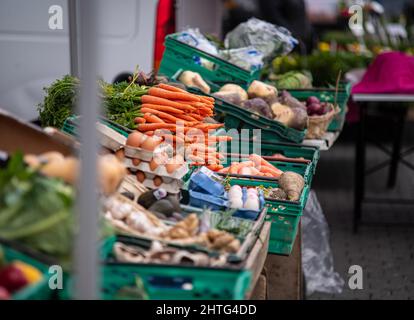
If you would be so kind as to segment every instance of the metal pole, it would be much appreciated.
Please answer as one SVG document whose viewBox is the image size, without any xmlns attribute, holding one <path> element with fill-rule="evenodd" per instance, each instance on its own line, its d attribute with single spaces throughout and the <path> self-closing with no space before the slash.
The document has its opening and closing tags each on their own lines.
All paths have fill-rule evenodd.
<svg viewBox="0 0 414 320">
<path fill-rule="evenodd" d="M 98 299 L 98 280 L 100 275 L 98 263 L 98 196 L 96 163 L 98 148 L 98 140 L 96 126 L 99 108 L 97 77 L 97 50 L 98 20 L 97 16 L 98 0 L 78 1 L 79 43 L 79 61 L 81 86 L 80 91 L 78 110 L 81 117 L 80 128 L 80 137 L 81 145 L 80 149 L 81 171 L 79 182 L 77 200 L 78 227 L 75 245 L 75 299 Z"/>
<path fill-rule="evenodd" d="M 79 55 L 78 49 L 77 26 L 77 0 L 68 0 L 68 9 L 69 31 L 69 37 L 70 59 L 70 72 L 72 76 L 79 77 L 79 68 L 78 53 Z"/>
</svg>

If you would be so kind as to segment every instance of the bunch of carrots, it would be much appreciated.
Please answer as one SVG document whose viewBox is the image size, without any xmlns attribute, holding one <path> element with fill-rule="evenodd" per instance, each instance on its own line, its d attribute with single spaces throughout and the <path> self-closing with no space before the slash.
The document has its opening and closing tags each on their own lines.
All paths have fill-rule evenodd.
<svg viewBox="0 0 414 320">
<path fill-rule="evenodd" d="M 254 176 L 261 176 L 275 178 L 279 178 L 283 172 L 264 159 L 260 156 L 256 154 L 251 154 L 247 161 L 239 162 L 234 162 L 228 167 L 217 170 L 219 173 L 234 174 Z"/>
<path fill-rule="evenodd" d="M 141 111 L 144 117 L 138 117 L 134 119 L 137 124 L 137 130 L 150 136 L 155 135 L 161 136 L 168 142 L 186 144 L 186 148 L 191 144 L 193 150 L 189 155 L 193 165 L 203 165 L 208 164 L 209 168 L 216 171 L 224 167 L 219 164 L 222 158 L 211 146 L 218 142 L 231 140 L 230 136 L 213 136 L 209 135 L 209 130 L 216 130 L 225 124 L 216 124 L 202 122 L 205 118 L 213 116 L 214 102 L 214 98 L 193 94 L 174 86 L 162 83 L 149 89 L 147 94 L 141 97 Z"/>
</svg>

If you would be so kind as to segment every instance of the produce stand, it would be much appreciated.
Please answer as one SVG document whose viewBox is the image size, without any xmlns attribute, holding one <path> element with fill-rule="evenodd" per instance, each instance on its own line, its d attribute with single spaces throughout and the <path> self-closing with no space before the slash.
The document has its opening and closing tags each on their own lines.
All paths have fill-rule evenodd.
<svg viewBox="0 0 414 320">
<path fill-rule="evenodd" d="M 412 199 L 369 198 L 365 197 L 365 176 L 389 165 L 389 174 L 387 184 L 389 188 L 395 186 L 398 164 L 401 163 L 413 171 L 414 166 L 403 158 L 412 153 L 413 149 L 411 148 L 405 151 L 401 151 L 402 138 L 404 127 L 405 117 L 407 113 L 408 104 L 414 102 L 414 95 L 394 94 L 353 94 L 353 100 L 358 104 L 359 114 L 358 133 L 356 147 L 355 176 L 353 227 L 354 232 L 357 232 L 362 219 L 362 207 L 363 203 L 389 204 L 408 205 L 414 204 Z M 378 104 L 387 108 L 392 109 L 392 115 L 386 116 L 394 118 L 394 131 L 392 150 L 390 150 L 377 141 L 374 141 L 372 137 L 368 137 L 367 125 L 367 121 L 372 107 Z M 366 147 L 368 141 L 372 143 L 387 155 L 389 159 L 371 168 L 366 168 Z"/>
<path fill-rule="evenodd" d="M 166 36 L 166 48 L 159 72 L 168 78 L 144 75 L 137 70 L 129 81 L 112 84 L 96 80 L 97 68 L 95 56 L 97 45 L 94 35 L 97 31 L 96 19 L 90 19 L 95 5 L 79 3 L 79 7 L 72 5 L 70 13 L 71 72 L 82 80 L 69 76 L 57 80 L 47 88 L 44 100 L 39 106 L 39 114 L 44 130 L 26 123 L 6 113 L 0 112 L 0 133 L 5 139 L 0 142 L 0 149 L 4 154 L 5 180 L 14 188 L 13 179 L 24 179 L 52 189 L 60 201 L 55 203 L 57 208 L 48 219 L 64 217 L 62 241 L 30 241 L 17 232 L 22 242 L 41 252 L 51 250 L 50 254 L 60 258 L 52 245 L 69 244 L 73 240 L 74 251 L 73 260 L 67 246 L 58 252 L 72 263 L 65 265 L 64 289 L 57 297 L 65 299 L 247 299 L 259 296 L 271 299 L 301 299 L 303 295 L 301 256 L 301 217 L 308 198 L 321 150 L 328 150 L 334 143 L 342 130 L 349 90 L 316 89 L 278 92 L 274 86 L 259 80 L 261 68 L 248 69 L 179 41 L 179 34 Z M 237 103 L 215 95 L 223 85 L 236 86 L 245 103 L 258 98 L 267 109 L 267 114 L 258 112 L 253 105 Z M 209 94 L 198 87 L 179 85 L 181 73 L 194 70 L 204 77 L 213 90 Z M 239 140 L 217 129 L 261 129 L 262 140 L 259 150 L 253 150 L 257 136 L 249 135 L 247 141 Z M 231 148 L 220 149 L 220 142 L 243 141 L 249 149 L 234 154 Z M 31 236 L 42 238 L 48 230 L 35 231 L 39 228 L 35 223 Z M 68 215 L 76 198 L 77 222 Z M 17 199 L 24 199 L 23 185 L 17 185 Z M 17 237 L 6 230 L 0 228 L 0 237 Z M 16 293 L 16 298 L 36 298 L 36 295 Z M 113 234 L 98 233 L 103 230 L 98 221 L 109 228 Z M 44 289 L 47 278 L 45 274 L 38 284 Z M 77 15 L 83 32 L 76 33 Z M 2 222 L 0 214 L 0 225 L 15 217 L 6 215 Z M 46 267 L 35 260 L 35 264 L 43 273 Z M 7 249 L 7 258 L 20 254 Z M 78 223 L 78 232 L 74 238 L 71 232 Z M 312 128 L 310 119 L 322 122 Z M 311 128 L 325 134 L 311 135 Z M 158 130 L 172 130 L 163 136 Z M 102 116 L 97 116 L 102 105 Z M 195 128 L 199 133 L 189 134 Z M 74 185 L 80 185 L 77 194 Z M 99 88 L 99 100 L 95 94 Z M 304 139 L 307 135 L 316 139 Z"/>
</svg>

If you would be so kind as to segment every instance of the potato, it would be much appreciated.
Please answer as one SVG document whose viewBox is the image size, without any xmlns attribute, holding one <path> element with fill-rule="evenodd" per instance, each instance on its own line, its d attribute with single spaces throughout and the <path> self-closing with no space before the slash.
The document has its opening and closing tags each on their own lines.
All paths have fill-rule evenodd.
<svg viewBox="0 0 414 320">
<path fill-rule="evenodd" d="M 239 97 L 241 102 L 242 102 L 248 99 L 248 95 L 246 91 L 241 87 L 239 85 L 233 84 L 226 84 L 220 88 L 219 92 L 231 92 L 237 94 Z"/>
</svg>

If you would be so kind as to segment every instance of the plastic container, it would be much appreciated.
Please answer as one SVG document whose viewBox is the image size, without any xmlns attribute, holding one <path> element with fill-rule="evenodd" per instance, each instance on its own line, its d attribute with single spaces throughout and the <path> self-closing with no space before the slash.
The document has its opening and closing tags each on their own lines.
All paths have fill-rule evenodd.
<svg viewBox="0 0 414 320">
<path fill-rule="evenodd" d="M 0 247 L 2 248 L 7 262 L 12 262 L 13 260 L 17 260 L 23 262 L 32 266 L 38 269 L 43 275 L 41 280 L 31 285 L 26 286 L 12 295 L 12 300 L 46 300 L 51 298 L 54 292 L 49 288 L 48 281 L 49 281 L 48 266 L 37 260 L 33 257 L 20 251 L 18 251 L 6 245 L 0 243 Z"/>
<path fill-rule="evenodd" d="M 261 70 L 249 71 L 241 68 L 229 62 L 218 57 L 202 51 L 185 43 L 178 41 L 177 38 L 180 35 L 177 33 L 166 36 L 165 41 L 165 49 L 160 66 L 159 73 L 169 77 L 171 77 L 186 70 L 197 72 L 201 75 L 203 79 L 211 85 L 214 84 L 219 87 L 227 83 L 235 83 L 240 85 L 245 88 L 254 80 L 259 79 Z M 208 61 L 211 67 L 207 68 L 198 63 L 201 58 Z"/>
<path fill-rule="evenodd" d="M 309 164 L 301 163 L 297 163 L 291 162 L 279 161 L 267 160 L 277 168 L 285 172 L 288 171 L 292 171 L 297 173 L 304 177 L 306 184 L 311 184 L 314 173 L 311 161 Z M 232 154 L 227 156 L 225 160 L 222 164 L 224 167 L 228 167 L 233 162 L 247 161 L 248 159 L 236 154 Z"/>
<path fill-rule="evenodd" d="M 341 83 L 338 90 L 337 95 L 336 101 L 340 109 L 340 111 L 334 118 L 328 127 L 328 131 L 337 131 L 342 130 L 345 121 L 345 117 L 347 110 L 347 103 L 350 95 L 351 85 L 350 83 Z M 291 95 L 299 100 L 305 100 L 311 96 L 315 96 L 323 102 L 335 103 L 335 88 L 314 88 L 310 89 L 287 89 Z"/>
<path fill-rule="evenodd" d="M 263 140 L 259 143 L 252 140 L 237 140 L 233 139 L 231 143 L 227 144 L 227 152 L 231 153 L 233 147 L 236 150 L 240 150 L 248 154 L 255 153 L 264 156 L 272 156 L 276 154 L 279 154 L 289 158 L 304 158 L 310 162 L 306 165 L 310 167 L 309 172 L 310 175 L 308 179 L 310 184 L 315 173 L 320 154 L 318 147 L 304 146 L 287 143 L 275 143 Z M 297 163 L 283 160 L 282 163 L 290 163 L 295 168 Z M 304 164 L 299 164 L 299 168 L 301 166 Z M 293 171 L 300 173 L 295 169 Z M 284 168 L 279 168 L 284 171 Z"/>
<path fill-rule="evenodd" d="M 222 198 L 204 193 L 197 192 L 192 190 L 189 190 L 189 200 L 190 198 L 189 205 L 191 206 L 199 208 L 208 208 L 214 211 L 218 211 L 226 209 L 228 206 L 228 201 Z"/>
<path fill-rule="evenodd" d="M 265 198 L 265 205 L 267 208 L 267 215 L 266 220 L 271 222 L 271 228 L 268 252 L 274 254 L 288 255 L 290 254 L 297 235 L 298 226 L 309 194 L 310 187 L 306 184 L 298 201 L 272 200 Z M 274 187 L 279 187 L 277 181 L 263 180 L 259 180 L 235 178 L 230 177 L 229 180 L 230 185 Z"/>
<path fill-rule="evenodd" d="M 122 239 L 122 242 L 128 243 L 128 237 L 110 238 L 104 244 L 102 252 L 102 257 L 105 262 L 103 266 L 102 299 L 114 299 L 116 293 L 121 287 L 128 286 L 134 286 L 137 276 L 141 279 L 149 299 L 175 299 L 184 300 L 207 299 L 232 299 L 239 300 L 244 299 L 250 284 L 251 278 L 251 272 L 238 268 L 214 268 L 172 265 L 120 263 L 114 261 L 112 252 L 113 244 Z"/>
<path fill-rule="evenodd" d="M 189 87 L 188 86 L 187 91 L 198 94 L 213 97 L 215 100 L 215 119 L 219 122 L 224 123 L 227 130 L 231 129 L 235 129 L 239 130 L 244 129 L 261 129 L 261 139 L 277 142 L 286 142 L 301 143 L 304 139 L 306 134 L 306 130 L 301 131 L 288 127 L 277 121 L 263 117 L 224 100 L 204 93 L 197 88 Z"/>
</svg>

